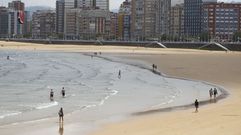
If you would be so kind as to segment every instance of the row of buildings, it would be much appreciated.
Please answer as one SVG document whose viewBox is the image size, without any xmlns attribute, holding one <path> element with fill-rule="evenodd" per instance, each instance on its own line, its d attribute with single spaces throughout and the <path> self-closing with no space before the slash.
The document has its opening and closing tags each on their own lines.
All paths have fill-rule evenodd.
<svg viewBox="0 0 241 135">
<path fill-rule="evenodd" d="M 184 3 L 179 4 L 172 6 L 171 0 L 125 0 L 120 6 L 118 13 L 109 12 L 109 0 L 56 0 L 56 10 L 37 11 L 33 13 L 31 23 L 29 23 L 29 19 L 28 12 L 25 11 L 25 24 L 19 24 L 15 21 L 19 10 L 24 11 L 24 5 L 21 1 L 17 1 L 10 2 L 8 8 L 0 7 L 0 37 L 14 37 L 20 35 L 31 35 L 32 38 L 49 38 L 74 39 L 83 39 L 88 40 L 92 39 L 119 40 L 123 40 L 127 41 L 132 40 L 138 41 L 147 40 L 207 40 L 213 39 L 218 40 L 231 40 L 236 32 L 241 31 L 241 4 L 237 3 L 229 3 L 217 2 L 217 0 L 184 0 Z"/>
<path fill-rule="evenodd" d="M 8 4 L 8 7 L 1 7 L 0 5 L 0 37 L 4 38 L 7 37 L 23 37 L 23 35 L 27 35 L 30 34 L 31 25 L 30 24 L 30 16 L 29 12 L 26 12 L 25 9 L 24 3 L 23 3 L 20 1 L 13 1 Z M 19 22 L 20 13 L 24 11 L 25 17 L 23 24 Z"/>
</svg>

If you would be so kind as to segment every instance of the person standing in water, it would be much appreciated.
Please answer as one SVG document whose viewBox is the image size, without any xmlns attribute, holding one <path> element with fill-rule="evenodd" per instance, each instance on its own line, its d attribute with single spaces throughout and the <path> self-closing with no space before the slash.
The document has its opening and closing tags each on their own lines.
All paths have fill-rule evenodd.
<svg viewBox="0 0 241 135">
<path fill-rule="evenodd" d="M 215 87 L 213 93 L 214 91 L 214 98 L 215 100 L 218 93 L 217 89 Z"/>
<path fill-rule="evenodd" d="M 212 87 L 209 91 L 210 98 L 211 100 L 213 95 L 213 91 Z"/>
<path fill-rule="evenodd" d="M 121 78 L 121 70 L 119 70 L 118 77 L 120 80 Z"/>
<path fill-rule="evenodd" d="M 59 122 L 61 123 L 62 121 L 62 124 L 64 120 L 63 116 L 64 118 L 63 108 L 61 107 L 58 113 L 59 117 Z"/>
<path fill-rule="evenodd" d="M 195 106 L 195 110 L 196 108 L 195 112 L 198 112 L 199 104 L 198 100 L 196 99 L 194 104 Z"/>
<path fill-rule="evenodd" d="M 50 100 L 53 100 L 54 96 L 53 88 L 52 90 L 51 88 L 50 95 Z"/>
<path fill-rule="evenodd" d="M 63 98 L 64 96 L 65 98 L 65 91 L 64 87 L 63 86 L 61 93 Z"/>
</svg>

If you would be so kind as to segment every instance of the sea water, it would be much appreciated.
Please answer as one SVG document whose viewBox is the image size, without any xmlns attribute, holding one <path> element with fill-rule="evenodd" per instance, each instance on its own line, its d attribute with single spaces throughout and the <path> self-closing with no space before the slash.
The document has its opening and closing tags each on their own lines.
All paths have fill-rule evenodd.
<svg viewBox="0 0 241 135">
<path fill-rule="evenodd" d="M 162 108 L 183 105 L 192 103 L 197 98 L 200 100 L 206 100 L 209 98 L 208 91 L 212 86 L 196 81 L 181 80 L 162 76 L 155 74 L 149 70 L 120 62 L 115 62 L 105 59 L 84 55 L 80 53 L 41 52 L 36 51 L 32 52 L 24 51 L 10 51 L 6 50 L 0 52 L 0 125 L 48 118 L 57 116 L 57 113 L 60 107 L 63 107 L 65 114 L 70 114 L 78 110 L 84 120 L 95 120 L 101 118 L 125 114 L 129 114 L 145 110 L 156 108 Z M 54 92 L 54 99 L 50 101 L 49 94 L 52 88 Z M 61 94 L 62 86 L 66 92 L 64 99 Z M 121 72 L 121 77 L 118 77 L 119 69 Z M 11 56 L 8 61 L 7 56 Z"/>
</svg>

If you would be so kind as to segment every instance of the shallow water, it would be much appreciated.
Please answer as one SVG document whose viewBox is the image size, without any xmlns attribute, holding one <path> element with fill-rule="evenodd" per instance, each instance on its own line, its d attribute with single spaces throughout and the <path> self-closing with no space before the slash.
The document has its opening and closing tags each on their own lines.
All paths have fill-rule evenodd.
<svg viewBox="0 0 241 135">
<path fill-rule="evenodd" d="M 192 103 L 195 99 L 204 100 L 208 99 L 208 91 L 212 86 L 207 85 L 200 82 L 191 81 L 168 78 L 154 74 L 148 70 L 122 63 L 114 62 L 94 57 L 95 58 L 77 53 L 38 52 L 8 51 L 0 51 L 0 125 L 18 122 L 34 120 L 52 117 L 56 116 L 60 107 L 63 107 L 65 113 L 70 113 L 78 110 L 82 115 L 84 121 L 93 120 L 116 115 L 128 114 L 154 108 L 163 108 L 173 106 L 183 105 Z M 54 89 L 54 101 L 49 100 L 49 95 L 50 89 Z M 63 86 L 66 91 L 66 98 L 61 97 L 61 90 Z M 118 78 L 118 71 L 121 70 L 121 78 Z M 10 60 L 5 59 L 10 55 Z"/>
</svg>

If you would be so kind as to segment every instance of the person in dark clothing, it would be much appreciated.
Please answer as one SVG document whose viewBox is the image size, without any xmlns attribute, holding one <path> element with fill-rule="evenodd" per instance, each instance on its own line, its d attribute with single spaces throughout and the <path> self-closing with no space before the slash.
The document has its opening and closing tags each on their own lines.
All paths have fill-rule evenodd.
<svg viewBox="0 0 241 135">
<path fill-rule="evenodd" d="M 120 80 L 121 78 L 121 70 L 119 70 L 118 77 Z"/>
<path fill-rule="evenodd" d="M 59 122 L 63 122 L 64 120 L 63 116 L 64 118 L 63 108 L 61 107 L 58 114 L 59 116 Z"/>
<path fill-rule="evenodd" d="M 65 91 L 64 87 L 63 86 L 61 93 L 63 98 L 64 96 L 65 98 Z"/>
<path fill-rule="evenodd" d="M 214 90 L 214 96 L 215 100 L 218 93 L 217 89 L 215 87 Z"/>
<path fill-rule="evenodd" d="M 209 91 L 210 98 L 211 100 L 213 95 L 213 91 L 212 87 Z"/>
<path fill-rule="evenodd" d="M 54 94 L 53 89 L 51 89 L 50 94 L 50 100 L 53 100 Z"/>
<path fill-rule="evenodd" d="M 195 112 L 198 112 L 199 104 L 198 100 L 196 99 L 194 104 L 196 109 Z"/>
</svg>

